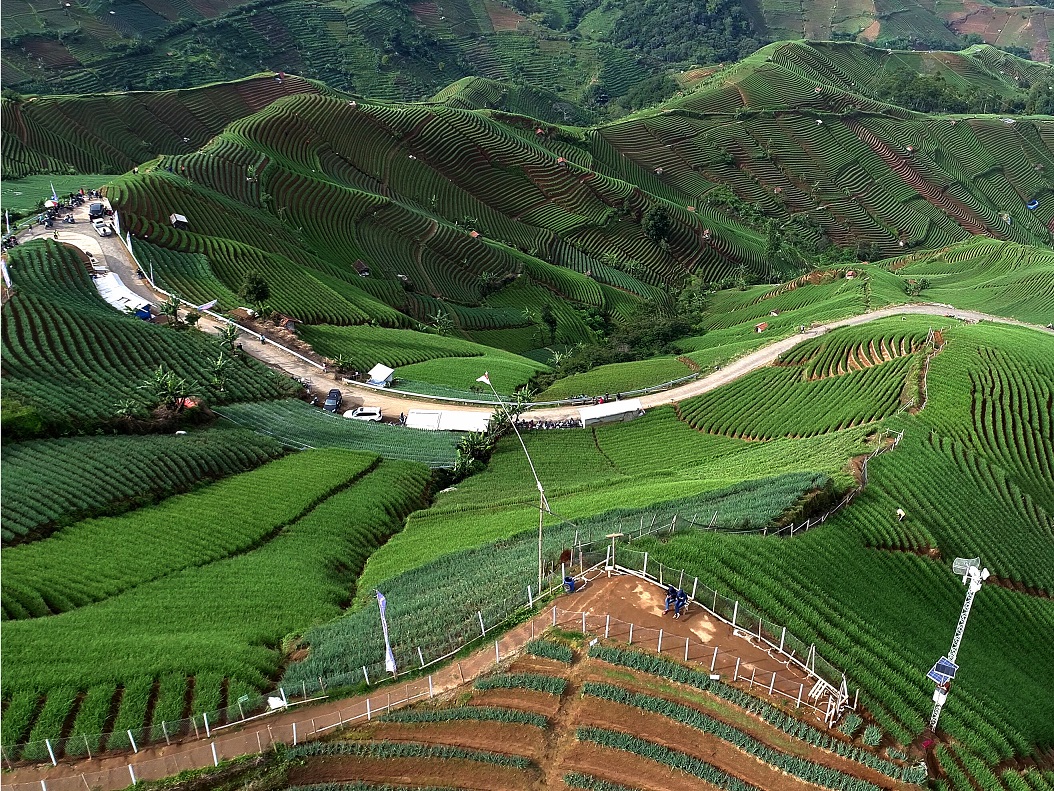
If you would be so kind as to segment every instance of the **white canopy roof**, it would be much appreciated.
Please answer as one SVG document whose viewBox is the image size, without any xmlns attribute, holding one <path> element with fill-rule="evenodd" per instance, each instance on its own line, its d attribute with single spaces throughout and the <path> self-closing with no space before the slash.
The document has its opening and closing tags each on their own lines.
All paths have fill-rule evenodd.
<svg viewBox="0 0 1054 791">
<path fill-rule="evenodd" d="M 635 413 L 641 409 L 641 403 L 639 399 L 629 399 L 627 400 L 614 400 L 603 403 L 579 408 L 580 415 L 583 423 L 626 413 Z"/>
<path fill-rule="evenodd" d="M 369 377 L 371 382 L 384 382 L 394 374 L 394 369 L 391 368 L 380 363 L 377 363 L 369 372 Z"/>
<path fill-rule="evenodd" d="M 410 410 L 407 415 L 406 423 L 407 427 L 429 430 L 483 432 L 488 428 L 490 420 L 490 414 L 485 412 L 474 412 L 454 410 Z"/>
<path fill-rule="evenodd" d="M 104 300 L 121 312 L 128 310 L 134 310 L 150 304 L 149 300 L 135 293 L 127 287 L 116 273 L 110 272 L 101 274 L 94 278 L 94 282 L 100 294 Z"/>
</svg>

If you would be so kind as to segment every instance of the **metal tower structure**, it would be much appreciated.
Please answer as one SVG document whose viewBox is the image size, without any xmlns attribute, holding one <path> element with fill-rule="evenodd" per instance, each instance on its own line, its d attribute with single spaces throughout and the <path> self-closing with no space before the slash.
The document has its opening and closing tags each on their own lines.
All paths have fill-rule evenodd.
<svg viewBox="0 0 1054 791">
<path fill-rule="evenodd" d="M 967 586 L 967 594 L 953 638 L 950 649 L 946 657 L 942 657 L 927 674 L 937 685 L 933 695 L 934 707 L 929 723 L 930 730 L 935 732 L 941 711 L 946 701 L 951 682 L 954 678 L 958 667 L 955 662 L 975 596 L 990 575 L 989 569 L 980 567 L 980 558 L 969 559 L 957 557 L 952 566 L 953 573 L 962 576 L 963 583 Z"/>
</svg>

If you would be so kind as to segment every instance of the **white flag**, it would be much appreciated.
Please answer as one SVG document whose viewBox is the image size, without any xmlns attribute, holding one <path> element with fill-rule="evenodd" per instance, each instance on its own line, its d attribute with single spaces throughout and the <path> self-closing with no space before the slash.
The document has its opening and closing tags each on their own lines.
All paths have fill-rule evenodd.
<svg viewBox="0 0 1054 791">
<path fill-rule="evenodd" d="M 57 203 L 58 199 L 58 198 L 53 182 L 50 183 L 50 184 L 52 191 L 52 200 L 56 201 Z"/>
<path fill-rule="evenodd" d="M 219 299 L 214 299 L 202 305 L 195 307 L 198 312 L 212 309 L 217 303 Z"/>
<path fill-rule="evenodd" d="M 485 372 L 482 376 L 477 378 L 476 382 L 483 382 L 489 385 L 491 384 L 489 377 L 489 372 Z"/>
<path fill-rule="evenodd" d="M 383 635 L 385 644 L 385 668 L 387 672 L 397 674 L 397 668 L 393 652 L 390 643 L 388 630 L 388 626 L 386 620 L 386 598 L 378 589 L 376 592 L 379 605 Z"/>
</svg>

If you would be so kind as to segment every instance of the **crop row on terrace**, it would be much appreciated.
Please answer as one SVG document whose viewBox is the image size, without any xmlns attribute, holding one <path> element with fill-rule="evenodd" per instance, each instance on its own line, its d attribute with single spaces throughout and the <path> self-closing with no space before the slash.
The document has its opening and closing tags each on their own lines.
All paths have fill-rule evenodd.
<svg viewBox="0 0 1054 791">
<path fill-rule="evenodd" d="M 456 445 L 464 434 L 457 432 L 419 430 L 382 423 L 375 423 L 346 419 L 312 407 L 298 399 L 225 405 L 219 411 L 222 417 L 236 424 L 272 438 L 283 445 L 300 449 L 330 447 L 372 452 L 385 458 L 417 462 L 433 467 L 453 467 L 456 455 Z"/>
<path fill-rule="evenodd" d="M 23 245 L 11 251 L 9 266 L 18 291 L 3 307 L 3 371 L 6 393 L 50 416 L 93 421 L 111 417 L 122 400 L 142 405 L 145 399 L 140 386 L 152 376 L 161 362 L 199 388 L 213 402 L 278 396 L 292 391 L 292 386 L 252 360 L 238 360 L 230 367 L 223 390 L 212 383 L 211 362 L 216 359 L 220 347 L 197 332 L 179 333 L 120 314 L 101 299 L 78 255 L 71 248 L 49 241 Z"/>
<path fill-rule="evenodd" d="M 46 616 L 101 601 L 186 568 L 205 565 L 246 551 L 370 470 L 374 460 L 367 456 L 357 465 L 339 464 L 347 458 L 341 451 L 319 451 L 308 456 L 291 456 L 209 486 L 202 491 L 170 498 L 154 507 L 115 517 L 102 517 L 77 523 L 44 540 L 6 550 L 4 560 L 4 617 L 12 619 Z M 263 512 L 258 506 L 264 494 L 275 497 L 275 503 Z M 179 525 L 178 534 L 164 528 L 171 524 Z"/>
<path fill-rule="evenodd" d="M 256 693 L 270 688 L 280 660 L 274 646 L 311 623 L 337 618 L 368 555 L 398 529 L 407 512 L 418 507 L 429 478 L 427 467 L 344 451 L 305 451 L 290 458 L 288 481 L 306 487 L 324 459 L 329 467 L 368 472 L 265 540 L 241 553 L 177 572 L 60 616 L 5 623 L 5 695 L 10 699 L 3 722 L 3 742 L 8 755 L 37 759 L 47 755 L 42 740 L 50 737 L 60 750 L 81 750 L 85 740 L 65 739 L 72 733 L 96 736 L 102 708 L 117 707 L 117 722 L 130 729 L 139 744 L 163 738 L 163 720 L 170 734 L 194 728 L 186 717 L 208 711 L 212 722 L 223 704 L 234 707 L 218 718 L 238 716 L 234 702 L 241 694 L 252 694 L 252 706 L 261 702 Z M 161 513 L 164 505 L 136 512 L 146 521 Z M 151 719 L 145 720 L 146 698 L 156 698 Z M 31 742 L 24 752 L 13 745 Z M 122 733 L 110 747 L 128 737 Z"/>
<path fill-rule="evenodd" d="M 728 703 L 757 715 L 768 724 L 819 749 L 828 750 L 856 764 L 870 768 L 888 777 L 910 781 L 919 779 L 915 770 L 901 766 L 845 741 L 749 693 L 723 682 L 711 679 L 705 667 L 698 670 L 665 657 L 611 645 L 595 645 L 590 648 L 589 657 L 613 665 L 657 676 L 668 681 L 702 690 Z"/>
<path fill-rule="evenodd" d="M 204 431 L 182 437 L 164 436 L 136 437 L 86 437 L 46 440 L 10 445 L 4 452 L 2 535 L 5 546 L 56 524 L 61 525 L 112 509 L 122 509 L 195 486 L 201 482 L 250 469 L 280 454 L 281 446 L 272 440 L 239 431 Z"/>
<path fill-rule="evenodd" d="M 869 326 L 865 329 L 843 328 L 792 351 L 777 366 L 757 371 L 720 389 L 685 401 L 679 407 L 679 415 L 696 429 L 746 439 L 767 439 L 777 436 L 810 436 L 873 422 L 889 416 L 909 401 L 911 372 L 918 363 L 913 352 L 920 344 L 920 331 L 898 329 L 886 334 Z"/>
<path fill-rule="evenodd" d="M 158 151 L 189 151 L 218 133 L 233 120 L 257 111 L 281 96 L 319 89 L 305 80 L 294 76 L 278 84 L 270 76 L 259 76 L 232 83 L 219 83 L 202 88 L 154 93 L 111 94 L 96 96 L 43 97 L 31 103 L 3 100 L 4 128 L 19 145 L 17 149 L 4 148 L 3 171 L 9 178 L 41 170 L 40 157 L 46 162 L 45 170 L 64 171 L 71 166 L 80 172 L 123 172 L 155 156 Z M 69 137 L 70 127 L 78 129 L 79 137 L 75 144 Z"/>
</svg>

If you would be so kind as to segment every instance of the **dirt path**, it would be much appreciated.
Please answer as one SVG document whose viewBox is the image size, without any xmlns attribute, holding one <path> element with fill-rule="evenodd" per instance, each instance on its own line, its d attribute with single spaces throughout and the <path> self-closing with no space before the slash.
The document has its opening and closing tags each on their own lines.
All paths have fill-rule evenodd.
<svg viewBox="0 0 1054 791">
<path fill-rule="evenodd" d="M 713 390 L 772 363 L 780 356 L 800 343 L 833 329 L 858 325 L 899 315 L 923 315 L 942 316 L 972 321 L 986 321 L 1026 327 L 1054 335 L 1054 331 L 1041 326 L 970 310 L 961 310 L 945 304 L 926 303 L 897 305 L 831 322 L 767 345 L 702 378 L 673 389 L 640 397 L 642 406 L 647 409 L 676 403 Z M 244 352 L 275 369 L 308 382 L 309 390 L 322 398 L 328 390 L 335 387 L 341 389 L 344 399 L 343 410 L 365 405 L 380 406 L 386 418 L 393 418 L 412 409 L 432 410 L 446 408 L 485 413 L 493 412 L 492 407 L 449 404 L 382 391 L 359 384 L 345 382 L 338 375 L 322 371 L 271 343 L 261 343 L 255 337 L 242 334 L 241 339 Z M 115 236 L 100 239 L 87 222 L 87 203 L 74 211 L 78 221 L 74 224 L 56 224 L 59 240 L 93 253 L 124 281 L 134 292 L 155 303 L 163 302 L 166 298 L 151 289 L 148 281 L 137 277 L 133 260 L 122 242 Z M 579 418 L 578 407 L 560 406 L 532 409 L 529 417 L 541 420 Z M 222 323 L 205 315 L 197 325 L 204 331 L 218 334 Z M 19 236 L 21 241 L 52 236 L 53 232 L 39 226 Z"/>
<path fill-rule="evenodd" d="M 212 731 L 212 739 L 192 739 L 144 747 L 135 754 L 124 751 L 90 759 L 60 761 L 58 766 L 42 765 L 20 766 L 3 774 L 3 788 L 13 791 L 74 791 L 85 788 L 106 791 L 125 788 L 135 780 L 160 779 L 188 769 L 212 766 L 215 761 L 268 750 L 275 742 L 291 743 L 316 738 L 350 721 L 367 720 L 389 708 L 396 709 L 411 702 L 450 695 L 495 666 L 495 644 L 489 641 L 471 656 L 436 670 L 431 676 L 405 683 L 382 687 L 365 696 L 338 700 L 321 700 L 311 705 L 298 706 Z M 556 598 L 557 620 L 563 629 L 581 629 L 582 613 L 586 613 L 588 631 L 601 637 L 610 622 L 610 639 L 627 642 L 629 624 L 633 624 L 632 643 L 648 650 L 656 650 L 658 629 L 663 629 L 662 654 L 683 660 L 688 639 L 691 660 L 709 671 L 715 648 L 719 649 L 715 670 L 730 679 L 737 667 L 740 679 L 757 678 L 753 686 L 764 690 L 776 672 L 775 688 L 793 695 L 805 683 L 804 674 L 763 650 L 699 608 L 693 608 L 679 622 L 662 616 L 663 591 L 659 586 L 629 575 L 595 579 L 582 592 Z M 498 652 L 503 662 L 554 623 L 552 604 L 531 619 L 498 638 Z M 553 704 L 557 711 L 566 698 Z"/>
</svg>

